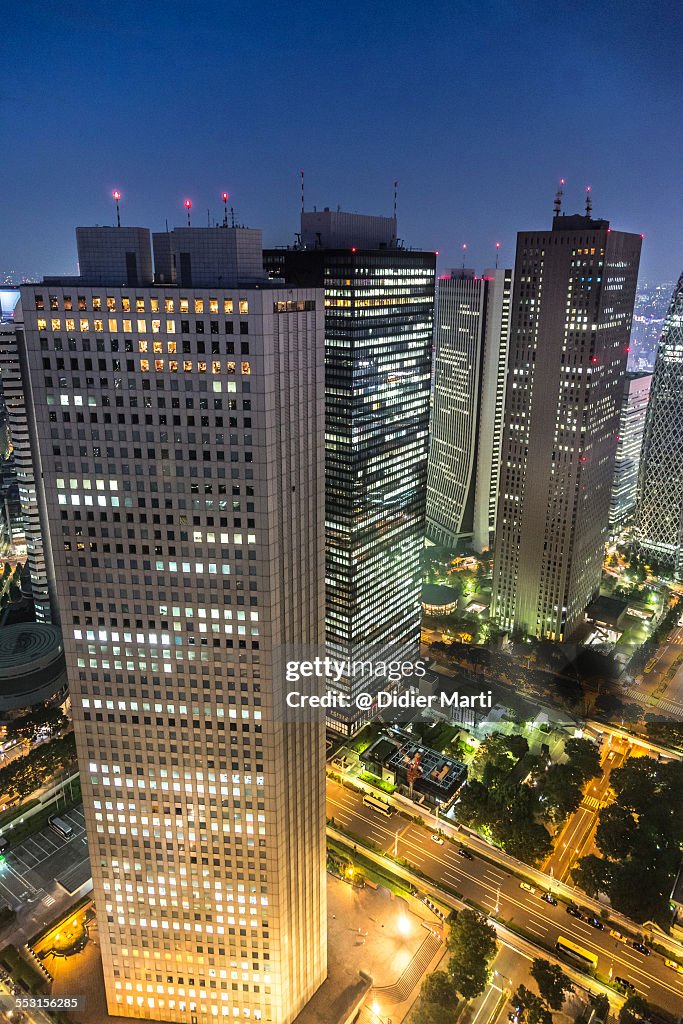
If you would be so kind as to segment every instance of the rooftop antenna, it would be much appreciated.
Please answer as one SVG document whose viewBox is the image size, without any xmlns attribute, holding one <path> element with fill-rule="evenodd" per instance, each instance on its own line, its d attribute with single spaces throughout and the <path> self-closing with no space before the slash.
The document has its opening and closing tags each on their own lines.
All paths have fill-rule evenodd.
<svg viewBox="0 0 683 1024">
<path fill-rule="evenodd" d="M 467 244 L 463 243 L 462 247 L 463 253 L 463 257 L 462 268 L 464 272 L 465 266 L 466 252 L 467 248 Z"/>
<path fill-rule="evenodd" d="M 498 269 L 499 263 L 499 254 L 501 246 L 501 242 L 497 242 L 495 243 L 496 253 L 496 258 L 495 265 L 496 269 Z"/>
<path fill-rule="evenodd" d="M 565 178 L 560 178 L 559 186 L 556 192 L 553 207 L 554 217 L 559 217 L 564 193 Z"/>
<path fill-rule="evenodd" d="M 305 207 L 305 176 L 304 171 L 302 168 L 300 171 L 301 201 L 301 213 L 303 214 Z"/>
<path fill-rule="evenodd" d="M 231 217 L 231 224 L 232 228 L 235 228 L 235 216 L 234 207 L 232 206 L 230 207 Z"/>
<path fill-rule="evenodd" d="M 592 207 L 591 186 L 586 186 L 586 196 L 585 207 L 586 217 L 590 220 L 592 213 Z"/>
<path fill-rule="evenodd" d="M 207 227 L 209 227 L 211 226 L 210 215 L 210 210 L 211 209 L 207 208 Z"/>
<path fill-rule="evenodd" d="M 222 198 L 224 206 L 224 210 L 223 227 L 226 228 L 228 227 L 228 205 L 229 195 L 227 191 L 222 192 Z"/>
<path fill-rule="evenodd" d="M 121 198 L 121 194 L 119 190 L 113 190 L 112 196 L 115 202 L 117 219 L 117 227 L 121 227 L 120 217 L 120 213 L 119 202 Z"/>
<path fill-rule="evenodd" d="M 192 202 L 189 198 L 184 201 L 184 206 L 187 211 L 187 224 L 189 228 L 191 225 L 191 213 L 190 213 L 192 206 Z"/>
<path fill-rule="evenodd" d="M 393 214 L 395 221 L 397 217 L 397 193 L 399 182 L 398 180 L 394 180 L 393 185 Z"/>
</svg>

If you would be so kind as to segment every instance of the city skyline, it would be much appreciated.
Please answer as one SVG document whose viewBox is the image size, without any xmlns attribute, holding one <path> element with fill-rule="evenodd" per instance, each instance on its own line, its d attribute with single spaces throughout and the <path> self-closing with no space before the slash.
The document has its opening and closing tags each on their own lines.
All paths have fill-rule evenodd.
<svg viewBox="0 0 683 1024">
<path fill-rule="evenodd" d="M 490 266 L 497 240 L 506 266 L 512 261 L 515 234 L 524 224 L 544 224 L 558 178 L 567 179 L 566 212 L 580 211 L 584 186 L 591 185 L 602 209 L 616 210 L 615 227 L 645 233 L 642 273 L 647 279 L 677 279 L 683 254 L 676 226 L 683 218 L 675 161 L 662 158 L 671 148 L 670 129 L 679 112 L 675 97 L 681 74 L 675 44 L 674 10 L 637 3 L 557 11 L 499 1 L 484 9 L 392 6 L 391 13 L 353 3 L 341 13 L 296 4 L 264 13 L 261 6 L 207 3 L 192 19 L 174 5 L 149 4 L 141 8 L 123 0 L 109 26 L 86 4 L 41 8 L 29 3 L 12 18 L 12 43 L 17 52 L 51 52 L 50 63 L 16 60 L 1 97 L 8 118 L 20 105 L 26 116 L 13 122 L 12 144 L 5 148 L 3 169 L 14 188 L 0 216 L 7 265 L 38 276 L 53 266 L 75 271 L 75 250 L 69 236 L 76 209 L 80 223 L 113 223 L 112 189 L 121 189 L 123 224 L 149 224 L 157 230 L 183 222 L 183 199 L 192 198 L 194 223 L 205 225 L 207 206 L 220 221 L 222 190 L 230 192 L 239 223 L 262 226 L 266 245 L 290 243 L 297 228 L 300 168 L 306 170 L 306 205 L 391 214 L 395 179 L 402 234 L 418 247 L 441 251 L 444 266 L 457 266 L 460 247 L 467 243 L 469 265 Z M 79 139 L 74 146 L 69 130 L 56 133 L 48 160 L 32 125 L 41 121 L 40 103 L 48 91 Z M 178 89 L 176 62 L 168 56 L 183 51 L 183 90 Z M 249 146 L 234 145 L 249 124 Z M 600 66 L 599 87 L 585 70 Z M 129 104 L 139 94 L 147 97 L 142 110 Z M 307 131 L 291 133 L 292 114 Z M 162 115 L 169 96 L 175 97 L 172 115 Z"/>
</svg>

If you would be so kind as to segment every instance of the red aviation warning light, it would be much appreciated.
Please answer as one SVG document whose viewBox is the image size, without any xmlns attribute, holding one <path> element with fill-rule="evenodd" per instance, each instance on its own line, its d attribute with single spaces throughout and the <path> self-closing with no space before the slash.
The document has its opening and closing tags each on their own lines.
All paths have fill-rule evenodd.
<svg viewBox="0 0 683 1024">
<path fill-rule="evenodd" d="M 191 225 L 191 214 L 192 202 L 189 198 L 184 201 L 184 206 L 187 211 L 187 217 L 188 227 L 192 226 Z"/>
<path fill-rule="evenodd" d="M 117 227 L 121 227 L 120 220 L 120 213 L 119 202 L 121 198 L 120 190 L 116 189 L 112 192 L 112 196 L 115 202 L 116 207 L 117 219 Z"/>
<path fill-rule="evenodd" d="M 222 198 L 224 205 L 224 212 L 223 227 L 227 229 L 228 223 L 228 208 L 227 206 L 229 198 L 229 194 L 226 190 L 222 194 Z"/>
</svg>

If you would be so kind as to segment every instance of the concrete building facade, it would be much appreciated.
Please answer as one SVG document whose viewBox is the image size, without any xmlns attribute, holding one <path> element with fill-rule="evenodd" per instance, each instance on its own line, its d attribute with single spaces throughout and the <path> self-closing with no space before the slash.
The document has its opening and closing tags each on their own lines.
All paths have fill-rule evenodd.
<svg viewBox="0 0 683 1024">
<path fill-rule="evenodd" d="M 512 271 L 503 269 L 487 270 L 479 278 L 470 270 L 464 269 L 439 277 L 435 319 L 435 371 L 431 420 L 427 507 L 427 537 L 433 543 L 454 549 L 464 545 L 483 551 L 490 548 L 495 531 L 507 368 Z"/>
<path fill-rule="evenodd" d="M 228 273 L 211 232 L 230 229 L 204 229 L 221 287 L 139 283 L 150 254 L 138 251 L 138 284 L 110 277 L 108 228 L 100 241 L 88 228 L 89 279 L 98 283 L 39 284 L 23 287 L 27 370 L 32 383 L 34 442 L 43 467 L 43 508 L 48 527 L 73 710 L 109 1013 L 113 1015 L 190 1024 L 225 1019 L 290 1024 L 326 977 L 324 733 L 322 723 L 285 723 L 285 682 L 275 667 L 284 644 L 322 644 L 324 636 L 324 438 L 323 295 L 316 289 L 287 290 L 241 284 L 239 262 Z M 101 248 L 106 253 L 101 269 L 91 254 Z M 114 253 L 130 251 L 126 238 Z"/>
<path fill-rule="evenodd" d="M 560 641 L 569 638 L 582 620 L 586 606 L 598 592 L 609 517 L 610 495 L 642 237 L 612 230 L 608 222 L 587 217 L 555 215 L 551 231 L 524 232 L 518 235 L 512 308 L 508 379 L 494 566 L 492 614 L 501 628 Z"/>
<path fill-rule="evenodd" d="M 614 475 L 610 505 L 610 530 L 614 532 L 622 528 L 632 516 L 636 507 L 639 468 L 652 375 L 644 371 L 635 371 L 626 373 L 621 409 Z"/>
</svg>

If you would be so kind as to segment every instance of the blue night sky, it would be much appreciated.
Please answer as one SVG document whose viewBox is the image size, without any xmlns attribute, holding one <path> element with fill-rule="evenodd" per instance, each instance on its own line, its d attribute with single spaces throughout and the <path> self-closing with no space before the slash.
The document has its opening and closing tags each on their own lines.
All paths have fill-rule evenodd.
<svg viewBox="0 0 683 1024">
<path fill-rule="evenodd" d="M 232 193 L 238 222 L 263 228 L 265 244 L 287 244 L 297 229 L 300 167 L 306 171 L 306 205 L 390 214 L 393 178 L 399 178 L 399 235 L 410 245 L 441 250 L 443 266 L 462 263 L 461 245 L 467 243 L 467 264 L 479 269 L 493 262 L 495 241 L 502 241 L 501 262 L 512 262 L 516 230 L 549 227 L 556 181 L 567 178 L 564 212 L 583 210 L 585 184 L 592 185 L 595 215 L 609 219 L 616 228 L 645 233 L 641 280 L 675 280 L 682 268 L 681 108 L 680 6 L 673 2 L 487 2 L 365 2 L 185 2 L 72 0 L 68 3 L 25 1 L 5 16 L 1 101 L 3 127 L 0 271 L 24 276 L 75 270 L 74 225 L 113 222 L 112 188 L 123 191 L 122 222 L 159 229 L 184 222 L 183 198 L 192 197 L 194 224 L 222 217 L 221 191 Z"/>
</svg>

